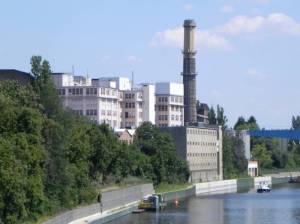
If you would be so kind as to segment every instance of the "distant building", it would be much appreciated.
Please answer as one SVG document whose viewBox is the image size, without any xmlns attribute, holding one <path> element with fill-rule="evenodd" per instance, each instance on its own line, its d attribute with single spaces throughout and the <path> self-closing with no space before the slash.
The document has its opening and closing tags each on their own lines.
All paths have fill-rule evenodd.
<svg viewBox="0 0 300 224">
<path fill-rule="evenodd" d="M 118 138 L 120 141 L 125 143 L 128 144 L 128 145 L 133 143 L 134 133 L 135 135 L 135 130 L 133 129 L 114 129 L 114 131 L 118 137 Z"/>
<path fill-rule="evenodd" d="M 29 73 L 13 69 L 0 69 L 0 81 L 3 80 L 13 80 L 17 81 L 21 84 L 24 85 L 30 84 L 33 79 L 33 76 Z"/>
<path fill-rule="evenodd" d="M 208 116 L 209 110 L 209 108 L 207 104 L 203 103 L 196 102 L 198 103 L 197 106 L 197 122 L 203 123 L 205 124 L 209 124 Z"/>
<path fill-rule="evenodd" d="M 156 94 L 155 92 L 156 98 L 156 116 L 155 121 L 157 126 L 161 127 L 182 126 L 184 125 L 184 116 L 183 93 L 183 84 L 179 83 L 165 82 L 156 83 Z"/>
<path fill-rule="evenodd" d="M 252 177 L 254 177 L 258 176 L 258 161 L 250 160 L 248 162 L 248 175 Z"/>
<path fill-rule="evenodd" d="M 57 89 L 59 94 L 63 100 L 64 105 L 72 110 L 76 114 L 86 116 L 96 123 L 105 123 L 114 128 L 136 128 L 145 121 L 148 121 L 155 124 L 155 86 L 152 84 L 142 84 L 137 88 L 132 88 L 130 80 L 124 77 L 106 78 L 93 79 L 83 76 L 75 76 L 71 74 L 63 73 L 53 73 L 53 81 Z"/>
<path fill-rule="evenodd" d="M 240 140 L 242 140 L 245 154 L 246 159 L 249 160 L 251 159 L 250 148 L 251 147 L 250 144 L 250 135 L 249 135 L 247 130 L 242 130 L 238 132 L 235 133 L 237 133 Z"/>
<path fill-rule="evenodd" d="M 142 124 L 142 123 L 147 121 L 155 124 L 155 86 L 152 84 L 142 84 L 139 88 L 135 88 L 130 90 L 123 91 L 123 107 L 122 122 L 121 127 L 126 128 L 136 128 Z"/>
<path fill-rule="evenodd" d="M 108 124 L 111 128 L 117 128 L 121 127 L 122 106 L 121 103 L 123 100 L 123 93 L 114 87 L 116 83 L 108 83 L 101 85 L 95 80 L 93 80 L 90 78 L 82 76 L 75 76 L 71 74 L 61 73 L 53 73 L 53 80 L 59 94 L 63 100 L 64 105 L 72 110 L 75 114 L 87 116 L 91 120 L 97 123 L 104 123 Z"/>
<path fill-rule="evenodd" d="M 223 179 L 223 173 L 222 150 L 222 129 L 219 127 L 203 125 L 198 127 L 194 126 L 171 127 L 161 128 L 161 130 L 170 133 L 173 138 L 178 152 L 180 156 L 188 162 L 189 168 L 191 173 L 190 182 L 204 182 Z"/>
<path fill-rule="evenodd" d="M 125 77 L 102 77 L 98 79 L 100 83 L 103 82 L 110 82 L 112 81 L 116 83 L 115 89 L 116 88 L 121 91 L 130 90 L 132 89 L 132 85 L 131 80 Z"/>
</svg>

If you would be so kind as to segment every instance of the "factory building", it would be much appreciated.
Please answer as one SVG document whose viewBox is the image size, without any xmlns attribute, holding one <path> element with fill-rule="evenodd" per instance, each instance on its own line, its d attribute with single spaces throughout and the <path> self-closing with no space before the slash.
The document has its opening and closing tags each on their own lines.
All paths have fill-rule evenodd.
<svg viewBox="0 0 300 224">
<path fill-rule="evenodd" d="M 156 83 L 156 122 L 155 120 L 156 125 L 160 127 L 183 126 L 184 124 L 183 118 L 184 114 L 183 103 L 183 84 L 179 83 L 162 82 L 160 83 Z"/>
<path fill-rule="evenodd" d="M 137 128 L 143 121 L 148 121 L 154 124 L 155 122 L 155 84 L 142 84 L 137 87 L 139 88 L 132 88 L 129 78 L 121 77 L 92 79 L 84 76 L 75 76 L 71 74 L 63 73 L 53 73 L 53 81 L 63 101 L 64 106 L 68 107 L 76 114 L 86 116 L 93 121 L 100 124 L 105 123 L 114 128 Z"/>
<path fill-rule="evenodd" d="M 190 181 L 195 183 L 200 182 L 204 182 L 218 180 L 223 180 L 222 144 L 222 131 L 221 127 L 215 126 L 201 125 L 203 126 L 191 126 L 171 127 L 161 128 L 162 131 L 169 133 L 172 137 L 175 143 L 176 148 L 181 158 L 185 159 L 188 163 L 189 168 L 191 173 Z"/>
</svg>

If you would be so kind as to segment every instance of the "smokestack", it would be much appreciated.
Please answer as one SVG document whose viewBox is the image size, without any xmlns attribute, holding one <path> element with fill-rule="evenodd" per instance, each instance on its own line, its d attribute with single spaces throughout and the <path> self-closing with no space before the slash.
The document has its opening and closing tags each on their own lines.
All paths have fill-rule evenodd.
<svg viewBox="0 0 300 224">
<path fill-rule="evenodd" d="M 184 121 L 185 125 L 194 124 L 197 122 L 196 103 L 196 62 L 195 57 L 196 53 L 195 46 L 195 34 L 196 24 L 194 20 L 187 19 L 189 20 L 185 20 L 183 25 L 184 29 L 184 39 L 183 60 L 183 72 L 182 72 L 184 88 Z"/>
</svg>

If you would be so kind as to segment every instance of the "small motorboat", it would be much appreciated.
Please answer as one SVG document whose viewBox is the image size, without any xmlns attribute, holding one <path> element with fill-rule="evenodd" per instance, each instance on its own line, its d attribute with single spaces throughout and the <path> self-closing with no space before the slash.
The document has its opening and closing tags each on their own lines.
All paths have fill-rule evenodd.
<svg viewBox="0 0 300 224">
<path fill-rule="evenodd" d="M 289 181 L 287 182 L 292 183 L 300 183 L 300 177 L 299 176 L 297 177 L 293 177 L 291 176 Z"/>
<path fill-rule="evenodd" d="M 159 210 L 166 206 L 166 203 L 165 203 L 162 195 L 160 194 L 152 194 L 154 195 L 150 195 L 143 198 L 143 200 L 141 200 L 138 206 L 139 209 L 143 209 L 147 211 L 152 210 L 152 211 Z"/>
<path fill-rule="evenodd" d="M 257 193 L 261 193 L 270 192 L 271 190 L 270 186 L 265 182 L 261 182 L 258 187 L 257 189 Z"/>
</svg>

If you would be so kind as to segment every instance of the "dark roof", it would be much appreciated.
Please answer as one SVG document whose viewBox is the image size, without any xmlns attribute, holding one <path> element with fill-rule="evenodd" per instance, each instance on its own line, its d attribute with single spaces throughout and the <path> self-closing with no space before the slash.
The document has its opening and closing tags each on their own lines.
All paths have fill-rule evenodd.
<svg viewBox="0 0 300 224">
<path fill-rule="evenodd" d="M 18 74 L 27 76 L 30 75 L 31 77 L 31 74 L 26 72 L 21 71 L 14 69 L 0 69 L 0 75 L 3 74 Z"/>
</svg>

